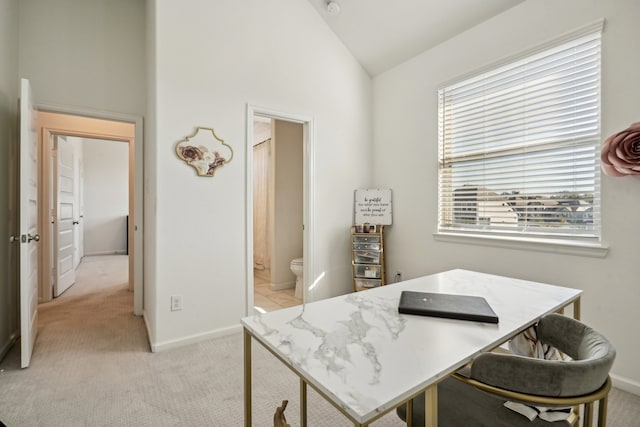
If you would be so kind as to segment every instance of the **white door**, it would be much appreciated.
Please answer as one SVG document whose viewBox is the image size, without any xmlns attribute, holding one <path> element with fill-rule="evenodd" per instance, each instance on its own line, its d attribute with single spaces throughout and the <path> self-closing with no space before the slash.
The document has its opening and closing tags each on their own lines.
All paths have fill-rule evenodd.
<svg viewBox="0 0 640 427">
<path fill-rule="evenodd" d="M 37 230 L 38 187 L 37 182 L 38 177 L 37 172 L 38 161 L 37 148 L 37 117 L 33 107 L 33 103 L 30 85 L 28 80 L 22 78 L 21 83 L 20 121 L 20 312 L 21 334 L 21 368 L 29 367 L 37 332 L 38 284 L 38 246 L 39 236 Z"/>
<path fill-rule="evenodd" d="M 75 282 L 74 247 L 78 214 L 75 205 L 75 186 L 74 182 L 75 174 L 74 168 L 75 164 L 73 143 L 69 142 L 65 137 L 54 136 L 54 149 L 57 150 L 54 178 L 54 242 L 55 247 L 54 266 L 56 273 L 54 289 L 54 297 L 58 297 Z"/>
<path fill-rule="evenodd" d="M 81 140 L 74 138 L 74 166 L 73 164 L 74 173 L 74 246 L 73 268 L 76 270 L 80 263 L 83 253 L 81 245 L 83 240 L 81 238 L 83 230 L 81 207 L 81 182 L 82 178 L 81 171 L 82 145 Z"/>
</svg>

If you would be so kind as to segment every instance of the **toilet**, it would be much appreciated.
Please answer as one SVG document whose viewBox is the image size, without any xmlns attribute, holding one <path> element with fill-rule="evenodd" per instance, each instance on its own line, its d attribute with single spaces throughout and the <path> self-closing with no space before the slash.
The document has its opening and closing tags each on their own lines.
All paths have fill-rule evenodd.
<svg viewBox="0 0 640 427">
<path fill-rule="evenodd" d="M 303 273 L 303 258 L 295 258 L 290 263 L 290 267 L 291 271 L 295 274 L 296 278 L 295 292 L 294 294 L 297 299 L 302 299 Z"/>
</svg>

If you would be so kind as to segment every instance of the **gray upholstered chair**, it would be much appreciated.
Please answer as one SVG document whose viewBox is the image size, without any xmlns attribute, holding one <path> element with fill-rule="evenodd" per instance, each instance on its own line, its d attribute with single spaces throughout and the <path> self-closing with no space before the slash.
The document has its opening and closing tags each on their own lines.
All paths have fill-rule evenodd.
<svg viewBox="0 0 640 427">
<path fill-rule="evenodd" d="M 611 386 L 609 372 L 615 358 L 615 350 L 605 337 L 577 320 L 558 314 L 550 314 L 541 319 L 538 324 L 537 333 L 540 340 L 555 347 L 571 357 L 572 361 L 545 360 L 500 353 L 483 353 L 474 360 L 468 374 L 457 373 L 438 384 L 438 420 L 440 427 L 561 427 L 577 425 L 581 418 L 584 426 L 591 426 L 593 415 L 594 402 L 598 402 L 598 426 L 606 426 L 607 395 Z M 574 412 L 568 420 L 548 422 L 536 417 L 533 421 L 503 406 L 505 400 L 545 407 L 563 407 L 584 405 L 579 418 Z M 411 400 L 413 426 L 424 426 L 424 393 Z M 400 418 L 406 421 L 407 405 L 403 405 L 396 410 Z"/>
</svg>

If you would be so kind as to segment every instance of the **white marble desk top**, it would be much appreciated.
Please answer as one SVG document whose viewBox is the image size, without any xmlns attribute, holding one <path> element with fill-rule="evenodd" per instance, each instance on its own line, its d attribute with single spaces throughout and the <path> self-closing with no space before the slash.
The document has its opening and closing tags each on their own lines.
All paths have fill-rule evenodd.
<svg viewBox="0 0 640 427">
<path fill-rule="evenodd" d="M 242 324 L 254 337 L 276 354 L 308 383 L 320 390 L 340 408 L 358 422 L 367 423 L 379 414 L 397 406 L 413 395 L 460 368 L 480 353 L 494 348 L 535 322 L 545 314 L 558 310 L 578 298 L 583 291 L 567 288 L 462 270 L 452 270 L 446 272 L 272 312 L 242 318 Z M 483 296 L 499 317 L 499 324 L 494 324 L 399 314 L 397 308 L 401 290 L 409 290 Z"/>
</svg>

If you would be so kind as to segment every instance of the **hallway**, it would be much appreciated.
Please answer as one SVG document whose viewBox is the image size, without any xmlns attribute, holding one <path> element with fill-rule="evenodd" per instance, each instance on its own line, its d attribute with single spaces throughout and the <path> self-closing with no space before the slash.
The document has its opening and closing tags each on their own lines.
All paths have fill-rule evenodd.
<svg viewBox="0 0 640 427">
<path fill-rule="evenodd" d="M 124 255 L 111 255 L 109 256 L 92 256 L 84 257 L 76 272 L 76 282 L 70 289 L 51 302 L 39 305 L 39 317 L 38 334 L 32 364 L 38 363 L 39 350 L 45 348 L 47 353 L 56 352 L 64 353 L 80 349 L 98 351 L 149 351 L 148 347 L 140 345 L 147 342 L 143 319 L 133 315 L 133 293 L 128 290 L 128 257 Z"/>
<path fill-rule="evenodd" d="M 88 256 L 83 258 L 76 272 L 76 283 L 59 297 L 50 302 L 38 305 L 38 333 L 30 369 L 46 368 L 55 362 L 63 373 L 67 364 L 69 369 L 79 373 L 87 362 L 86 352 L 149 352 L 148 341 L 143 319 L 133 315 L 133 293 L 128 290 L 128 257 L 124 255 L 111 255 L 107 256 Z M 19 346 L 17 342 L 2 363 L 4 367 L 19 365 Z M 87 369 L 96 368 L 87 365 Z M 76 356 L 80 358 L 72 362 Z"/>
</svg>

